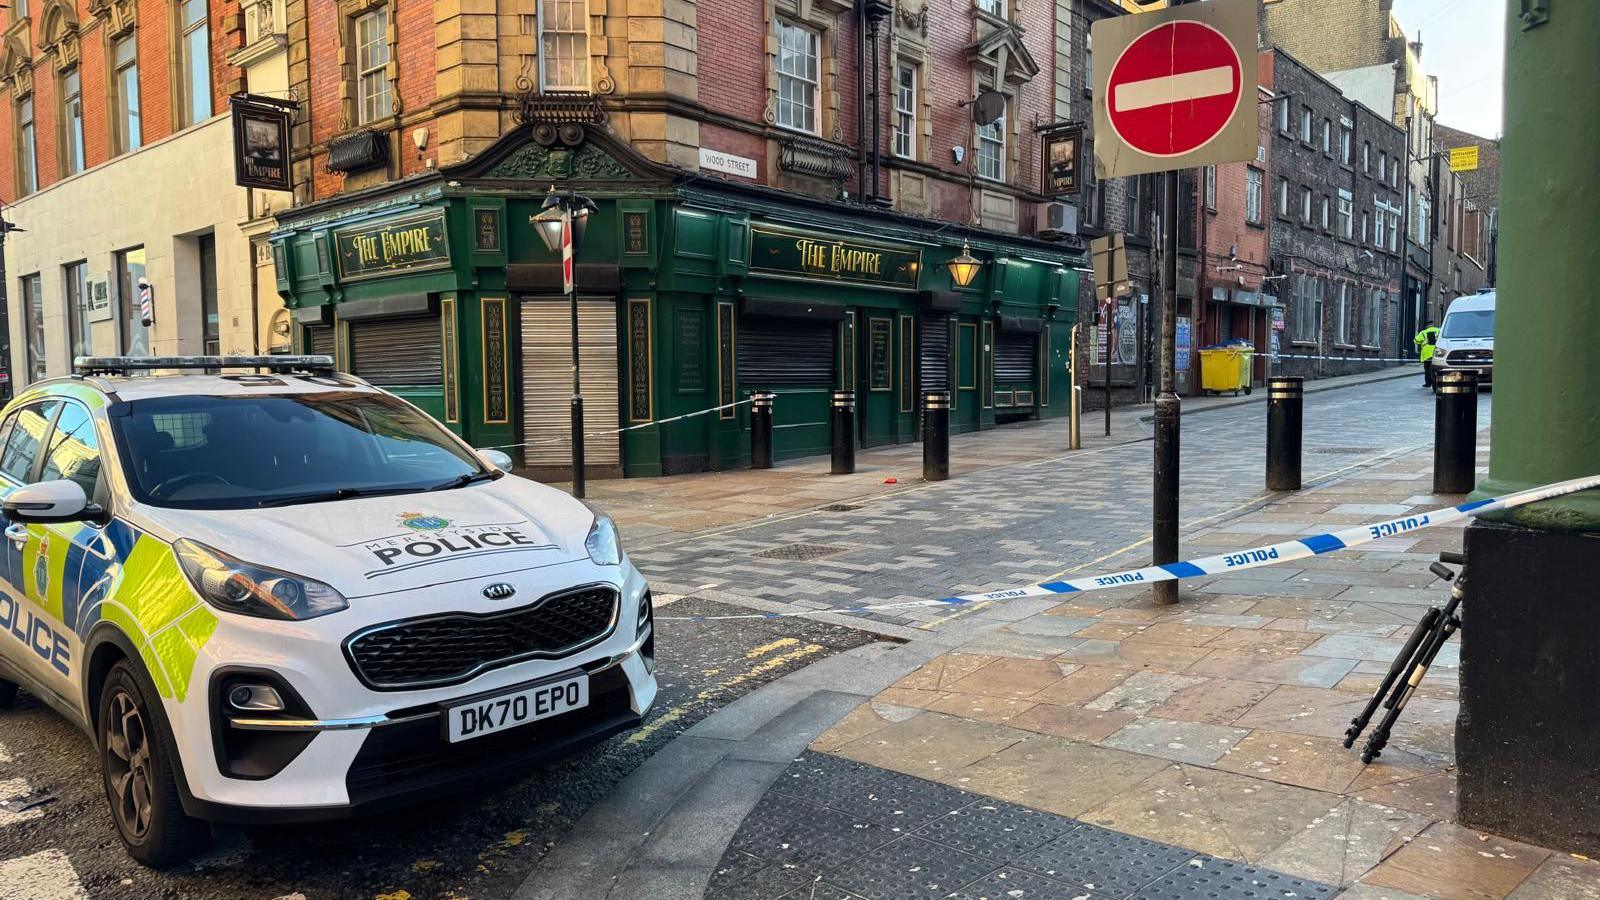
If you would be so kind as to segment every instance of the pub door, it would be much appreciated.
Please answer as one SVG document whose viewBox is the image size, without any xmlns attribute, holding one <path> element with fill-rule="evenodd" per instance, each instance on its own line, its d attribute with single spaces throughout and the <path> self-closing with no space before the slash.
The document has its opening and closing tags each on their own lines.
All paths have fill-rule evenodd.
<svg viewBox="0 0 1600 900">
<path fill-rule="evenodd" d="M 858 364 L 854 386 L 857 400 L 859 442 L 862 447 L 881 446 L 895 442 L 898 406 L 895 390 L 897 379 L 897 356 L 894 345 L 895 319 L 893 310 L 864 307 L 854 314 Z"/>
</svg>

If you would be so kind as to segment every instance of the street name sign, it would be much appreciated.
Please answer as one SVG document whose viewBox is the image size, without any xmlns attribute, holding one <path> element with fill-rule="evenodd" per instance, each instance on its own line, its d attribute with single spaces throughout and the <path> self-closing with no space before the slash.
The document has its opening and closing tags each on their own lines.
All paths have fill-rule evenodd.
<svg viewBox="0 0 1600 900">
<path fill-rule="evenodd" d="M 1114 62 L 1095 72 L 1094 97 L 1096 175 L 1105 178 L 1253 160 L 1258 145 L 1255 87 L 1257 80 L 1257 0 L 1213 0 L 1135 15 L 1116 16 L 1095 21 L 1091 30 L 1097 58 L 1110 58 Z"/>
</svg>

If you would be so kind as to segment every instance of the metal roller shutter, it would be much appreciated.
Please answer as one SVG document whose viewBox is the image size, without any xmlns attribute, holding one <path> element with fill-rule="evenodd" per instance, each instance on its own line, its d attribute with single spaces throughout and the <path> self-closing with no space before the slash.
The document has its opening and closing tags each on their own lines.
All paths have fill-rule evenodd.
<svg viewBox="0 0 1600 900">
<path fill-rule="evenodd" d="M 320 355 L 335 356 L 335 328 L 323 326 L 308 329 L 309 335 L 309 346 L 307 352 L 314 355 Z"/>
<path fill-rule="evenodd" d="M 835 381 L 837 322 L 810 319 L 748 316 L 741 318 L 737 332 L 737 354 L 736 371 L 738 385 L 753 390 L 770 390 L 782 388 L 831 388 Z"/>
<path fill-rule="evenodd" d="M 521 305 L 521 352 L 523 387 L 523 440 L 533 445 L 524 449 L 526 466 L 570 466 L 571 333 L 569 304 L 564 297 L 524 299 Z M 617 303 L 614 299 L 579 299 L 580 369 L 584 402 L 585 466 L 620 466 L 620 441 L 616 429 L 620 420 L 618 369 Z"/>
<path fill-rule="evenodd" d="M 439 319 L 436 315 L 349 322 L 351 359 L 350 364 L 351 372 L 375 385 L 386 387 L 417 386 L 443 386 L 443 351 Z"/>
<path fill-rule="evenodd" d="M 917 324 L 920 341 L 919 360 L 919 391 L 942 391 L 950 389 L 949 374 L 950 330 L 949 318 L 944 315 L 921 315 Z"/>
<path fill-rule="evenodd" d="M 1030 332 L 1000 331 L 996 336 L 995 357 L 995 379 L 1000 382 L 1015 381 L 1030 381 L 1034 380 L 1038 351 L 1038 335 Z"/>
</svg>

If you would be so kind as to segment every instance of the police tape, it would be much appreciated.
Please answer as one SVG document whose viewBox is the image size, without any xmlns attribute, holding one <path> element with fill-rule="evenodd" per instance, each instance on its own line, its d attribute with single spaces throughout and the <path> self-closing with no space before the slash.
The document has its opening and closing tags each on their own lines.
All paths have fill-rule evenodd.
<svg viewBox="0 0 1600 900">
<path fill-rule="evenodd" d="M 1150 566 L 1102 575 L 1054 581 L 982 593 L 894 603 L 786 612 L 770 612 L 700 616 L 656 616 L 659 621 L 701 621 L 798 617 L 824 613 L 847 614 L 932 606 L 957 606 L 985 602 L 1070 594 L 1229 573 L 1311 557 L 1462 520 L 1594 488 L 1600 488 L 1600 476 L 1590 476 L 1560 482 L 1495 498 L 1471 501 L 1454 506 L 1259 547 L 1232 551 L 1198 559 Z"/>
<path fill-rule="evenodd" d="M 601 431 L 584 431 L 585 439 L 619 434 L 697 417 L 734 408 L 751 403 L 754 398 L 747 398 L 738 401 L 663 419 L 659 419 L 620 428 Z M 534 441 L 500 445 L 493 445 L 483 449 L 497 449 L 501 450 L 570 442 L 568 435 Z"/>
</svg>

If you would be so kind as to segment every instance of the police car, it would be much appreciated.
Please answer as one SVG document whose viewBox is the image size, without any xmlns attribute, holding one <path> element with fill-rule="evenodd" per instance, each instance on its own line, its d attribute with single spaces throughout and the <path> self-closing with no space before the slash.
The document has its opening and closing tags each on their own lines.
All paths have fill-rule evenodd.
<svg viewBox="0 0 1600 900">
<path fill-rule="evenodd" d="M 0 496 L 5 551 L 0 570 L 0 706 L 10 706 L 19 684 L 89 732 L 99 753 L 112 820 L 133 857 L 155 867 L 180 862 L 204 845 L 209 822 L 284 823 L 350 816 L 525 771 L 637 726 L 656 697 L 651 602 L 645 579 L 621 551 L 613 522 L 559 491 L 509 474 L 505 453 L 474 450 L 413 405 L 333 368 L 329 357 L 78 358 L 78 375 L 31 384 L 0 415 Z M 159 373 L 250 369 L 240 374 Z"/>
</svg>

